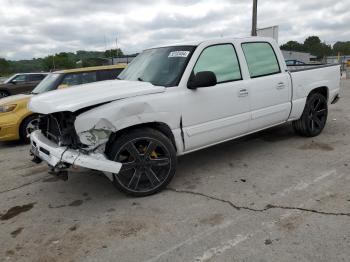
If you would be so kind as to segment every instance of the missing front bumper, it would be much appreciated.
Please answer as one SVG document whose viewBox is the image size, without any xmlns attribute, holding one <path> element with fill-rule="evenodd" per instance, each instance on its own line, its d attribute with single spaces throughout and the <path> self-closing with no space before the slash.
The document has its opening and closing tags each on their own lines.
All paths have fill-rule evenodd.
<svg viewBox="0 0 350 262">
<path fill-rule="evenodd" d="M 37 130 L 32 133 L 30 137 L 31 141 L 31 152 L 36 159 L 40 159 L 48 163 L 48 165 L 54 168 L 62 164 L 73 165 L 100 171 L 105 172 L 108 177 L 112 179 L 111 173 L 115 174 L 119 172 L 123 164 L 109 160 L 102 154 L 97 154 L 93 153 L 87 154 L 81 152 L 77 150 L 70 149 L 66 147 L 61 147 L 49 140 L 42 134 L 40 130 Z"/>
</svg>

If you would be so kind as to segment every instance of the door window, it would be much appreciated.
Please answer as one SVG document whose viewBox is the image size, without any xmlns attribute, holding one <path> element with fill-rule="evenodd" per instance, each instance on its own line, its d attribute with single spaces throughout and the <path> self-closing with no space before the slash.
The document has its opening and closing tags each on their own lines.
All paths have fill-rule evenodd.
<svg viewBox="0 0 350 262">
<path fill-rule="evenodd" d="M 212 71 L 216 76 L 218 83 L 233 81 L 242 79 L 241 74 L 239 63 L 234 47 L 230 44 L 222 44 L 208 47 L 202 52 L 193 70 L 195 74 L 202 71 Z"/>
<path fill-rule="evenodd" d="M 81 75 L 76 73 L 71 73 L 73 74 L 67 74 L 64 78 L 61 84 L 64 85 L 68 86 L 77 85 L 81 84 Z"/>
<path fill-rule="evenodd" d="M 11 81 L 14 82 L 25 82 L 26 80 L 26 75 L 18 75 Z"/>
<path fill-rule="evenodd" d="M 47 75 L 37 74 L 32 74 L 28 75 L 28 81 L 40 81 Z"/>
<path fill-rule="evenodd" d="M 260 42 L 254 43 L 242 43 L 242 47 L 247 63 L 250 75 L 252 78 L 269 75 L 280 73 L 280 69 L 278 61 L 275 53 L 272 47 L 269 43 L 264 42 Z"/>
<path fill-rule="evenodd" d="M 67 74 L 64 78 L 61 84 L 63 85 L 70 86 L 78 85 L 88 83 L 95 82 L 96 80 L 96 72 L 86 72 L 82 73 L 75 73 Z"/>
<path fill-rule="evenodd" d="M 86 73 L 81 73 L 82 84 L 88 83 L 95 82 L 97 81 L 96 76 L 96 72 L 84 72 Z"/>
</svg>

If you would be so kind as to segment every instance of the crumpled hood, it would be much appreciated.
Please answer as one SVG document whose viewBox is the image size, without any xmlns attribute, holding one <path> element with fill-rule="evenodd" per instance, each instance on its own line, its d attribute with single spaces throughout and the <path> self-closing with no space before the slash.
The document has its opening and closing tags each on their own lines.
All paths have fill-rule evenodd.
<svg viewBox="0 0 350 262">
<path fill-rule="evenodd" d="M 135 81 L 113 80 L 108 81 L 104 81 L 81 85 L 74 87 L 52 91 L 42 94 L 34 96 L 30 101 L 29 105 L 29 109 L 34 112 L 42 114 L 50 114 L 50 113 L 66 111 L 74 112 L 80 109 L 99 104 L 130 97 L 156 93 L 160 93 L 165 91 L 165 87 L 157 86 L 153 86 L 151 83 Z"/>
</svg>

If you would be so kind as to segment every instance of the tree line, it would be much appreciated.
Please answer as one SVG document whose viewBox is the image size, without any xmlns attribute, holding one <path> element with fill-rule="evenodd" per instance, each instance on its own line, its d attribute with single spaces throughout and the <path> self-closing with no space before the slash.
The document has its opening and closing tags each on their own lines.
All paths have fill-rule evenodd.
<svg viewBox="0 0 350 262">
<path fill-rule="evenodd" d="M 74 53 L 72 52 L 64 52 L 58 53 L 54 55 L 50 55 L 43 58 L 35 58 L 28 60 L 11 61 L 4 58 L 0 58 L 0 76 L 2 76 L 20 72 L 24 73 L 29 72 L 49 72 L 55 70 L 64 69 L 68 69 L 80 67 L 97 66 L 102 65 L 106 63 L 106 59 L 113 57 L 120 57 L 124 55 L 122 50 L 118 48 L 119 49 L 115 49 L 103 51 L 86 51 L 80 50 Z"/>
<path fill-rule="evenodd" d="M 350 41 L 343 42 L 339 41 L 332 46 L 327 44 L 321 40 L 318 36 L 310 36 L 305 39 L 306 40 L 302 43 L 295 41 L 288 41 L 285 45 L 281 45 L 281 49 L 291 51 L 307 52 L 317 57 L 317 59 L 321 59 L 327 56 L 336 55 L 340 54 L 341 55 L 350 55 Z"/>
<path fill-rule="evenodd" d="M 104 64 L 106 62 L 106 58 L 115 57 L 119 57 L 124 55 L 122 49 L 113 49 L 100 52 L 98 51 L 85 51 L 81 50 L 74 53 L 70 52 L 63 52 L 42 58 L 34 58 L 29 60 L 10 61 L 0 57 L 0 76 L 21 72 L 40 72 L 44 71 L 47 72 L 60 69 L 67 69 L 79 67 L 96 66 Z M 350 55 L 350 41 L 343 42 L 339 41 L 332 46 L 322 42 L 318 36 L 308 36 L 303 43 L 295 41 L 289 41 L 285 44 L 281 45 L 282 50 L 306 52 L 310 53 L 320 59 L 324 58 L 325 56 L 336 55 Z"/>
</svg>

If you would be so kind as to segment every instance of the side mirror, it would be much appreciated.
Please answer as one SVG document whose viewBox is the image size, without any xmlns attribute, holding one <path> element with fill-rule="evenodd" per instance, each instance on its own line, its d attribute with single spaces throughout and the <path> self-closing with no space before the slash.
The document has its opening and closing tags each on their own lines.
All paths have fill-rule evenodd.
<svg viewBox="0 0 350 262">
<path fill-rule="evenodd" d="M 217 83 L 217 79 L 215 73 L 211 71 L 201 71 L 203 72 L 199 72 L 191 77 L 188 83 L 187 87 L 190 89 L 195 89 L 205 87 L 215 86 Z"/>
<path fill-rule="evenodd" d="M 11 83 L 15 85 L 17 84 L 17 80 L 13 80 L 9 83 Z"/>
</svg>

